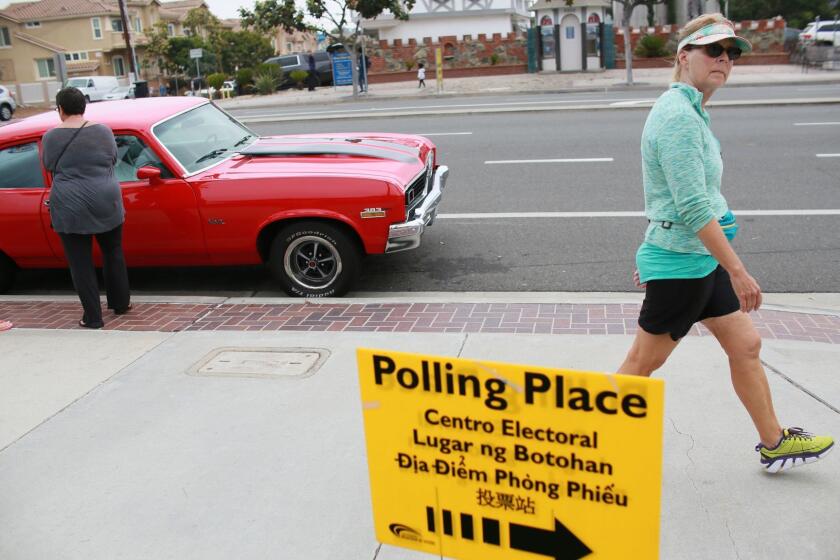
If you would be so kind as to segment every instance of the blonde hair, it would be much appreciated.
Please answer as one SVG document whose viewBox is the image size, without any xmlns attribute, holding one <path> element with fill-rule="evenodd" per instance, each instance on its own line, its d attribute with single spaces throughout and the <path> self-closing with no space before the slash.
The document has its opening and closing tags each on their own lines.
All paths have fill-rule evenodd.
<svg viewBox="0 0 840 560">
<path fill-rule="evenodd" d="M 677 41 L 678 43 L 693 33 L 709 25 L 719 23 L 726 23 L 734 27 L 734 24 L 720 13 L 712 13 L 710 14 L 704 14 L 697 17 L 686 23 L 684 27 L 680 30 Z M 679 52 L 675 59 L 672 77 L 672 82 L 679 82 L 681 78 L 681 70 L 679 60 Z"/>
</svg>

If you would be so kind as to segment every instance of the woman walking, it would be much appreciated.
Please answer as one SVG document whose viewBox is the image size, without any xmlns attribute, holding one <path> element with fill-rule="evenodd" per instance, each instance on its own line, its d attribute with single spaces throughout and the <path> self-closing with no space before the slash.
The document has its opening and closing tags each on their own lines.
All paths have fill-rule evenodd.
<svg viewBox="0 0 840 560">
<path fill-rule="evenodd" d="M 86 102 L 83 92 L 70 86 L 59 91 L 56 96 L 57 111 L 62 122 L 59 126 L 47 132 L 43 138 L 43 165 L 54 174 L 49 198 L 52 227 L 60 237 L 74 284 L 85 313 L 79 323 L 81 327 L 97 329 L 104 326 L 97 281 L 92 254 L 92 241 L 95 237 L 101 251 L 108 307 L 118 315 L 126 313 L 130 310 L 130 296 L 127 272 L 122 247 L 122 225 L 124 221 L 124 211 L 120 186 L 114 174 L 117 150 L 113 132 L 107 127 L 84 119 Z"/>
<path fill-rule="evenodd" d="M 706 14 L 688 22 L 680 34 L 672 85 L 656 102 L 646 121 L 641 144 L 646 214 L 650 222 L 644 240 L 637 252 L 635 282 L 647 290 L 638 321 L 640 329 L 618 373 L 649 376 L 661 366 L 695 322 L 702 322 L 716 338 L 729 358 L 733 386 L 758 431 L 760 442 L 756 447 L 762 467 L 773 473 L 820 459 L 833 447 L 832 437 L 811 435 L 800 428 L 783 429 L 777 420 L 767 378 L 759 357 L 761 340 L 748 313 L 759 309 L 762 302 L 762 290 L 729 244 L 738 229 L 737 222 L 720 191 L 722 171 L 721 146 L 712 133 L 705 105 L 718 88 L 725 84 L 737 59 L 752 48 L 748 41 L 735 35 L 734 25 L 720 14 Z"/>
</svg>

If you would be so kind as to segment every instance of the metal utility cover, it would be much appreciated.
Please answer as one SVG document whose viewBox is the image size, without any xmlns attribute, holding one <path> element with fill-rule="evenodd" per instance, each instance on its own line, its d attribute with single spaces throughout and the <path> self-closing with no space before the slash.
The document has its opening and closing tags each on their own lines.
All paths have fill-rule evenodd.
<svg viewBox="0 0 840 560">
<path fill-rule="evenodd" d="M 326 349 L 297 348 L 289 349 L 265 348 L 220 348 L 213 351 L 189 371 L 190 375 L 209 376 L 230 376 L 268 378 L 291 377 L 304 377 L 314 374 L 330 354 Z"/>
</svg>

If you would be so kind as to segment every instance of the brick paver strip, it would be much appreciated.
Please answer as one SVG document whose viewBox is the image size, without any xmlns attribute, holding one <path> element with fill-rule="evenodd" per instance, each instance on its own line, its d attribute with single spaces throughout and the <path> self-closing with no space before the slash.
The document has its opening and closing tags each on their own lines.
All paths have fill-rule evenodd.
<svg viewBox="0 0 840 560">
<path fill-rule="evenodd" d="M 116 330 L 171 332 L 185 331 L 214 331 L 383 332 L 551 334 L 633 334 L 637 331 L 638 304 L 576 304 L 434 303 L 354 304 L 304 302 L 299 304 L 263 304 L 135 303 L 131 313 L 121 316 L 104 312 L 105 329 Z M 751 315 L 762 338 L 806 341 L 840 344 L 840 316 L 801 313 L 765 309 Z M 12 321 L 17 328 L 75 329 L 82 312 L 79 303 L 73 302 L 28 301 L 24 302 L 0 302 L 0 319 Z M 708 330 L 698 324 L 690 330 L 689 336 L 710 336 Z"/>
</svg>

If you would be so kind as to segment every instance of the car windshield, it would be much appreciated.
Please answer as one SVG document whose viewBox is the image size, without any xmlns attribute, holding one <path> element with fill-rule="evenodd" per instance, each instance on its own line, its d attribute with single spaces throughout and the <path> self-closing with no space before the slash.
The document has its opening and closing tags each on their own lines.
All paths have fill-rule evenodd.
<svg viewBox="0 0 840 560">
<path fill-rule="evenodd" d="M 88 80 L 85 78 L 76 78 L 74 79 L 70 78 L 65 83 L 65 87 L 74 87 L 78 88 L 83 87 L 87 87 Z"/>
<path fill-rule="evenodd" d="M 258 137 L 243 125 L 209 102 L 189 111 L 175 116 L 153 127 L 153 133 L 163 145 L 179 162 L 190 175 L 218 163 L 254 142 Z"/>
</svg>

